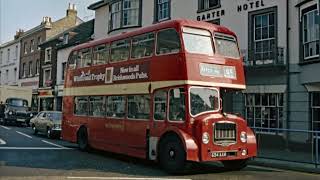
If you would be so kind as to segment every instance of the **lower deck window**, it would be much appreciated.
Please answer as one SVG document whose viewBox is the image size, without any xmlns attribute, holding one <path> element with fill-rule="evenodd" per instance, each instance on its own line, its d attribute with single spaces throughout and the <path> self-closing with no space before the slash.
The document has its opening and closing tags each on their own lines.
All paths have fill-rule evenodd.
<svg viewBox="0 0 320 180">
<path fill-rule="evenodd" d="M 180 121 L 185 120 L 185 114 L 186 110 L 185 105 L 185 89 L 183 88 L 174 88 L 176 89 L 171 89 L 169 93 L 169 120 L 174 121 Z"/>
<path fill-rule="evenodd" d="M 128 118 L 133 119 L 149 119 L 150 115 L 150 96 L 146 95 L 130 95 L 132 96 L 128 96 Z"/>
<path fill-rule="evenodd" d="M 76 97 L 75 100 L 74 114 L 79 115 L 84 115 L 82 116 L 88 115 L 88 108 L 89 110 L 88 103 L 88 98 L 86 97 Z"/>
<path fill-rule="evenodd" d="M 102 96 L 96 96 L 94 97 L 90 97 L 90 110 L 89 114 L 90 116 L 99 117 L 103 117 L 105 114 L 105 110 L 104 106 L 105 108 L 104 97 Z"/>
<path fill-rule="evenodd" d="M 125 106 L 126 104 L 125 100 L 125 96 L 110 96 L 108 97 L 107 98 L 107 105 L 106 116 L 109 117 L 124 118 L 125 116 Z"/>
</svg>

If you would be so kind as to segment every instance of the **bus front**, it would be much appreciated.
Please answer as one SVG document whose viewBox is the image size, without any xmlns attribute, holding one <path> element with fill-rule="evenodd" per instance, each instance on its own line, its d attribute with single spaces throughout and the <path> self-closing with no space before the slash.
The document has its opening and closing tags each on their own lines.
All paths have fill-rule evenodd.
<svg viewBox="0 0 320 180">
<path fill-rule="evenodd" d="M 182 28 L 182 37 L 185 54 L 188 79 L 188 109 L 189 123 L 198 147 L 199 161 L 221 161 L 227 169 L 240 169 L 246 166 L 247 160 L 256 156 L 257 152 L 256 141 L 254 133 L 248 126 L 245 120 L 239 116 L 223 112 L 222 104 L 221 91 L 226 89 L 231 90 L 241 90 L 245 89 L 245 80 L 243 66 L 239 51 L 236 35 L 226 28 L 219 26 L 209 25 L 210 28 L 203 29 L 186 26 Z"/>
</svg>

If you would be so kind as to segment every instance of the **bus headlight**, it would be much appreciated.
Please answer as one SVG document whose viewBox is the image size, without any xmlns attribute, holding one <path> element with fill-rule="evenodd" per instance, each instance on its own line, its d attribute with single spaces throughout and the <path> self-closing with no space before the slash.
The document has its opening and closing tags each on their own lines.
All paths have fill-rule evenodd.
<svg viewBox="0 0 320 180">
<path fill-rule="evenodd" d="M 241 142 L 246 143 L 247 141 L 247 136 L 246 132 L 242 131 L 240 135 L 240 138 Z"/>
<path fill-rule="evenodd" d="M 208 144 L 210 139 L 209 134 L 206 132 L 204 132 L 202 136 L 202 141 L 204 144 Z"/>
<path fill-rule="evenodd" d="M 9 111 L 8 114 L 11 115 L 13 114 L 12 111 Z"/>
<path fill-rule="evenodd" d="M 33 117 L 33 115 L 34 114 L 30 113 L 30 117 Z"/>
</svg>

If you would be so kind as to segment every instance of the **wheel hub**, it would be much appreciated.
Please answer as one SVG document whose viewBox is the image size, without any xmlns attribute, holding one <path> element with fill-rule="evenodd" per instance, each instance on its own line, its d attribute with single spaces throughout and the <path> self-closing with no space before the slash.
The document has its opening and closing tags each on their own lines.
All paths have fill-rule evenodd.
<svg viewBox="0 0 320 180">
<path fill-rule="evenodd" d="M 174 158 L 175 154 L 174 150 L 171 149 L 169 152 L 169 156 L 172 158 Z"/>
</svg>

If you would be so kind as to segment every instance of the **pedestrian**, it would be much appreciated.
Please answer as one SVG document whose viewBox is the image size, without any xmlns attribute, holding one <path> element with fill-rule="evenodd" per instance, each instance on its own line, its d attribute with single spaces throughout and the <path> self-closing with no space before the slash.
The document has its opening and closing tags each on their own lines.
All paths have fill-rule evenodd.
<svg viewBox="0 0 320 180">
<path fill-rule="evenodd" d="M 5 110 L 5 104 L 4 106 L 3 101 L 1 101 L 0 104 L 0 118 L 3 120 L 5 116 L 4 114 Z"/>
</svg>

